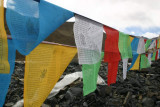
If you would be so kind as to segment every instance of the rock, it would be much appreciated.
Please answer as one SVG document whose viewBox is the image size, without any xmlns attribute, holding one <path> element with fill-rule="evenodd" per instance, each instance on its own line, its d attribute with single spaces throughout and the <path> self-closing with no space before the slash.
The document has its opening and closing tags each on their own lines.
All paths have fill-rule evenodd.
<svg viewBox="0 0 160 107">
<path fill-rule="evenodd" d="M 80 95 L 82 95 L 82 88 L 77 87 L 73 87 L 69 89 L 66 93 L 65 97 L 68 103 L 69 104 L 74 101 L 74 99 Z"/>
<path fill-rule="evenodd" d="M 119 106 L 123 104 L 122 103 L 120 99 L 115 99 L 111 98 L 110 100 L 109 98 L 109 101 L 107 105 L 105 105 L 111 107 L 109 106 L 117 107 L 121 107 Z"/>
<path fill-rule="evenodd" d="M 150 97 L 154 96 L 158 96 L 158 92 L 148 92 L 147 96 L 148 94 L 148 97 L 152 98 Z"/>
<path fill-rule="evenodd" d="M 160 96 L 157 96 L 157 99 L 160 100 Z"/>
<path fill-rule="evenodd" d="M 156 105 L 160 106 L 160 101 L 158 101 L 157 100 Z"/>
<path fill-rule="evenodd" d="M 42 104 L 42 107 L 52 107 L 46 104 Z"/>
<path fill-rule="evenodd" d="M 5 104 L 6 107 L 11 107 L 15 104 L 12 102 Z"/>
<path fill-rule="evenodd" d="M 138 80 L 136 79 L 130 79 L 130 82 L 134 87 L 138 87 L 136 86 L 141 87 L 142 87 L 142 86 Z"/>
<path fill-rule="evenodd" d="M 154 107 L 154 102 L 151 98 L 145 97 L 144 99 L 143 97 L 142 103 L 144 107 Z"/>
<path fill-rule="evenodd" d="M 91 93 L 87 96 L 83 96 L 83 86 L 82 79 L 79 79 L 72 84 L 68 86 L 63 90 L 60 91 L 56 96 L 46 99 L 46 100 L 42 106 L 59 107 L 112 107 L 123 107 L 121 106 L 128 107 L 160 107 L 160 73 L 160 69 L 157 67 L 160 67 L 160 60 L 158 60 L 156 64 L 153 64 L 153 68 L 147 69 L 150 72 L 142 71 L 144 72 L 138 71 L 131 71 L 127 72 L 127 78 L 126 80 L 122 80 L 123 75 L 122 68 L 122 63 L 120 63 L 119 68 L 116 85 L 115 83 L 109 86 L 105 85 L 98 85 L 96 91 Z M 15 70 L 12 76 L 11 84 L 10 85 L 4 106 L 5 107 L 10 107 L 14 105 L 18 100 L 23 99 L 23 90 L 24 84 L 23 80 L 24 76 L 24 63 L 16 62 Z M 81 66 L 76 63 L 71 63 L 61 77 L 61 79 L 67 74 L 72 73 L 77 71 L 81 71 Z M 99 75 L 107 82 L 107 63 L 102 63 L 100 69 Z M 130 93 L 132 94 L 127 94 Z"/>
<path fill-rule="evenodd" d="M 112 90 L 112 88 L 106 85 L 98 85 L 97 88 L 98 93 L 101 97 L 105 97 L 105 96 L 110 94 Z"/>
<path fill-rule="evenodd" d="M 88 107 L 88 106 L 87 102 L 84 102 L 83 105 L 83 107 Z"/>
</svg>

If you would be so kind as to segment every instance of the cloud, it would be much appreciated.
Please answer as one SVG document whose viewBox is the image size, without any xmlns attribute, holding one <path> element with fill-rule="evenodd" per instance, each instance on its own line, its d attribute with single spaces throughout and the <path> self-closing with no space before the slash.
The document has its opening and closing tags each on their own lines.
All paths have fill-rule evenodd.
<svg viewBox="0 0 160 107">
<path fill-rule="evenodd" d="M 64 8 L 91 19 L 99 22 L 106 25 L 114 28 L 125 33 L 131 34 L 138 35 L 138 36 L 144 34 L 151 33 L 159 35 L 160 27 L 160 16 L 159 12 L 160 8 L 160 0 L 150 0 L 64 0 L 45 0 L 51 3 L 55 4 Z M 72 19 L 68 21 L 75 21 L 75 19 L 73 17 Z M 5 6 L 7 0 L 4 0 Z M 158 27 L 158 31 L 157 29 Z"/>
<path fill-rule="evenodd" d="M 160 32 L 159 31 L 159 35 L 158 33 L 153 33 L 147 32 L 144 34 L 141 35 L 148 38 L 152 38 L 157 37 L 158 34 L 159 36 Z"/>
<path fill-rule="evenodd" d="M 147 29 L 151 28 L 160 27 L 160 16 L 159 12 L 160 8 L 159 3 L 160 5 L 160 0 L 150 0 L 64 0 L 46 0 L 52 3 L 60 6 L 76 13 L 84 16 L 99 22 L 101 23 L 117 29 L 117 30 L 124 31 L 124 29 L 125 29 L 132 26 L 138 27 L 142 29 Z M 132 31 L 137 35 L 139 34 L 135 31 Z M 145 33 L 149 32 L 150 31 L 146 31 Z"/>
</svg>

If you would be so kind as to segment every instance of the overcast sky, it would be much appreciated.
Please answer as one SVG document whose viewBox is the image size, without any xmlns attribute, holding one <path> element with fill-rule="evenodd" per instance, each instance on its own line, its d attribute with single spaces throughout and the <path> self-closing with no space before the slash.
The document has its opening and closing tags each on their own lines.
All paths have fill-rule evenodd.
<svg viewBox="0 0 160 107">
<path fill-rule="evenodd" d="M 140 36 L 140 35 L 144 35 L 150 37 L 158 36 L 160 33 L 160 0 L 45 0 L 60 6 L 76 13 L 92 19 L 102 23 L 103 24 L 110 26 L 126 33 L 132 34 Z"/>
<path fill-rule="evenodd" d="M 101 23 L 117 29 L 118 30 L 126 33 L 140 36 L 144 35 L 150 38 L 153 37 L 158 36 L 160 33 L 160 0 L 45 0 L 47 1 L 74 12 L 99 22 Z M 71 21 L 75 21 L 73 17 Z"/>
</svg>

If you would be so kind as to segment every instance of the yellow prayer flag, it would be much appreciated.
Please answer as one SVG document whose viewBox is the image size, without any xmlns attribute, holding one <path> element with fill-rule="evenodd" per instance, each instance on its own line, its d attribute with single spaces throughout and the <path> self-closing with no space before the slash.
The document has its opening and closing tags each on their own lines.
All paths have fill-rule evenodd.
<svg viewBox="0 0 160 107">
<path fill-rule="evenodd" d="M 4 73 L 5 74 L 10 72 L 10 66 L 8 60 L 8 49 L 7 36 L 4 25 L 4 11 L 3 0 L 0 0 L 0 73 Z"/>
<path fill-rule="evenodd" d="M 131 69 L 129 70 L 139 70 L 140 60 L 140 55 L 138 55 L 138 58 L 137 58 L 135 63 Z"/>
<path fill-rule="evenodd" d="M 71 61 L 77 52 L 77 49 L 72 47 L 67 47 L 59 45 L 41 44 L 36 48 L 27 56 L 26 57 L 25 69 L 24 88 L 24 107 L 40 107 L 43 103 L 56 83 Z"/>
<path fill-rule="evenodd" d="M 135 37 L 130 36 L 130 41 L 132 42 L 134 38 Z"/>
<path fill-rule="evenodd" d="M 160 48 L 160 39 L 158 39 L 158 47 L 156 48 Z"/>
</svg>

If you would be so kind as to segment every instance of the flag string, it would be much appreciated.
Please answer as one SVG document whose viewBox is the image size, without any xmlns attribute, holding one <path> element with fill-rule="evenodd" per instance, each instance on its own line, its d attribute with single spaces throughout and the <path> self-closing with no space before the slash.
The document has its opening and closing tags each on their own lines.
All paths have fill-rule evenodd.
<svg viewBox="0 0 160 107">
<path fill-rule="evenodd" d="M 55 45 L 59 45 L 63 46 L 76 48 L 76 46 L 74 46 L 63 44 L 56 43 L 54 42 L 42 41 L 42 44 L 48 44 Z M 7 35 L 8 40 L 9 39 L 11 39 L 13 38 L 9 35 Z"/>
</svg>

